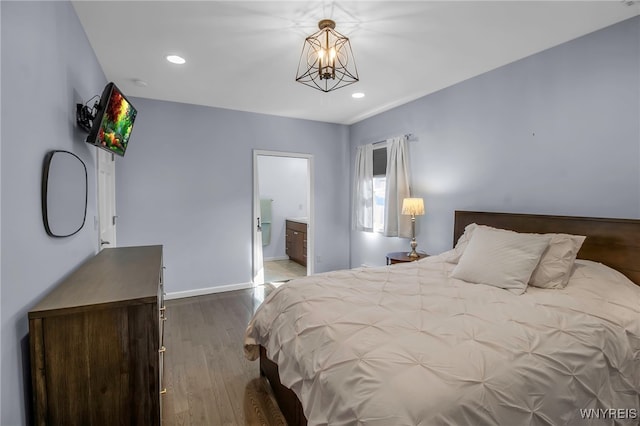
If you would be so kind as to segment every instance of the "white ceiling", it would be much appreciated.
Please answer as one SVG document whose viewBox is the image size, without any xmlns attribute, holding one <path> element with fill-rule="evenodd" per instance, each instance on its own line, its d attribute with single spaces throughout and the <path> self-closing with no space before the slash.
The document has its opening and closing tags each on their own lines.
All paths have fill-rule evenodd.
<svg viewBox="0 0 640 426">
<path fill-rule="evenodd" d="M 108 80 L 113 81 L 128 95 L 345 124 L 352 123 L 540 51 L 639 14 L 640 2 L 610 1 L 361 1 L 338 2 L 318 1 L 73 1 L 74 6 Z M 317 22 L 324 18 L 335 19 L 338 31 L 350 38 L 360 78 L 359 83 L 325 94 L 294 81 L 304 38 L 317 30 Z M 164 57 L 171 52 L 186 57 L 187 63 L 181 66 L 168 63 Z M 364 99 L 351 99 L 352 92 L 365 92 Z M 135 83 L 136 78 L 145 81 L 147 86 L 141 87 Z"/>
</svg>

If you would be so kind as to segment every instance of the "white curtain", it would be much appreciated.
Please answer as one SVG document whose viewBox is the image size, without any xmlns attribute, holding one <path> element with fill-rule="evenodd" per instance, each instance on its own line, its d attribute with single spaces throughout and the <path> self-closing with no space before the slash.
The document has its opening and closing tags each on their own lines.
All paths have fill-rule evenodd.
<svg viewBox="0 0 640 426">
<path fill-rule="evenodd" d="M 401 214 L 403 199 L 410 197 L 410 185 L 409 162 L 406 138 L 403 136 L 387 140 L 387 159 L 385 200 L 384 233 L 385 236 L 394 236 L 407 238 L 411 238 L 411 223 L 410 216 Z"/>
<path fill-rule="evenodd" d="M 357 147 L 355 166 L 355 174 L 353 192 L 352 221 L 352 228 L 356 230 L 365 231 L 373 231 L 373 144 L 368 144 Z"/>
</svg>

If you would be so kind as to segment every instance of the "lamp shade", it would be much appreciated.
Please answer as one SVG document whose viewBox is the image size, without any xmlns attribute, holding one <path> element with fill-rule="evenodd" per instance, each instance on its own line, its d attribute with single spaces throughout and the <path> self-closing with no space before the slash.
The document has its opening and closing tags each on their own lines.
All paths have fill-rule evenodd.
<svg viewBox="0 0 640 426">
<path fill-rule="evenodd" d="M 403 200 L 402 211 L 402 215 L 424 215 L 425 212 L 424 207 L 424 203 L 422 198 L 406 198 Z"/>
</svg>

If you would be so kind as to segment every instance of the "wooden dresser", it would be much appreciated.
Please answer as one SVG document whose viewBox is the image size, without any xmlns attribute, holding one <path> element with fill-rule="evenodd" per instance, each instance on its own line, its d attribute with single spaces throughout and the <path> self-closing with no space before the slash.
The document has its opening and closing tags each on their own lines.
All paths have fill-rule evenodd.
<svg viewBox="0 0 640 426">
<path fill-rule="evenodd" d="M 163 342 L 164 319 L 162 246 L 106 248 L 99 254 L 85 262 L 29 312 L 29 327 L 33 392 L 34 424 L 39 425 L 159 425 L 161 421 L 162 378 L 164 349 Z"/>
<path fill-rule="evenodd" d="M 306 267 L 307 265 L 307 224 L 298 221 L 286 220 L 286 253 L 289 258 L 299 264 Z"/>
</svg>

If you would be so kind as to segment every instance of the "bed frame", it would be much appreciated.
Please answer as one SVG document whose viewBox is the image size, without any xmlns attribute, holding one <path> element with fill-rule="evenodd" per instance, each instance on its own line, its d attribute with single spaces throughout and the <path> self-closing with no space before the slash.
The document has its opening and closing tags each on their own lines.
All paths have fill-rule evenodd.
<svg viewBox="0 0 640 426">
<path fill-rule="evenodd" d="M 454 246 L 468 224 L 476 223 L 519 232 L 540 233 L 563 233 L 587 236 L 578 254 L 578 258 L 600 262 L 621 272 L 640 287 L 640 220 L 576 217 L 466 211 L 456 211 L 454 222 Z M 269 380 L 280 409 L 290 426 L 307 425 L 301 404 L 294 392 L 281 384 L 277 365 L 268 359 L 264 348 L 260 346 L 260 373 Z"/>
</svg>

